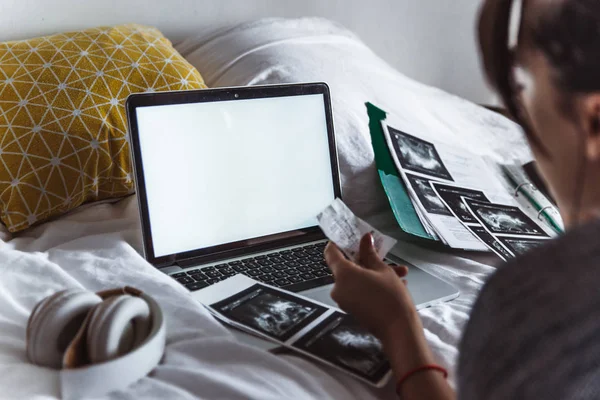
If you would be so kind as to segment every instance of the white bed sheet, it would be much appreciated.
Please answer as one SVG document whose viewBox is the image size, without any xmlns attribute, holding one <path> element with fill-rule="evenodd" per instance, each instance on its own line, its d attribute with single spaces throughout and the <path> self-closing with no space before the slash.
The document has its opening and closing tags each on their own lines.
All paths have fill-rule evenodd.
<svg viewBox="0 0 600 400">
<path fill-rule="evenodd" d="M 97 290 L 123 285 L 133 285 L 153 295 L 163 308 L 167 319 L 167 346 L 164 360 L 154 373 L 125 391 L 108 397 L 121 399 L 136 398 L 254 398 L 259 399 L 292 398 L 396 399 L 390 387 L 377 392 L 345 376 L 294 356 L 276 356 L 239 344 L 176 283 L 153 268 L 140 257 L 141 238 L 136 201 L 133 196 L 114 204 L 97 204 L 84 207 L 64 217 L 37 227 L 13 238 L 6 231 L 0 233 L 0 398 L 53 398 L 59 395 L 58 373 L 28 364 L 25 355 L 25 329 L 27 318 L 35 303 L 48 294 L 71 286 Z M 352 35 L 338 26 L 322 20 L 306 19 L 293 21 L 273 20 L 244 25 L 225 32 L 199 47 L 198 40 L 187 41 L 181 48 L 200 69 L 211 86 L 325 80 L 331 87 L 346 199 L 363 216 L 374 216 L 378 228 L 392 227 L 394 223 L 390 213 L 377 214 L 387 206 L 373 169 L 364 102 L 371 101 L 444 135 L 455 135 L 458 141 L 501 158 L 501 151 L 488 151 L 502 143 L 516 148 L 518 157 L 528 158 L 517 129 L 506 120 L 455 97 L 412 81 L 386 65 Z M 474 258 L 433 252 L 400 242 L 394 252 L 456 286 L 461 292 L 459 299 L 421 311 L 427 338 L 441 364 L 450 369 L 450 381 L 454 383 L 454 369 L 461 332 L 477 292 L 493 268 L 489 257 Z"/>
<path fill-rule="evenodd" d="M 124 285 L 135 286 L 152 295 L 163 308 L 167 321 L 167 345 L 164 360 L 150 377 L 145 378 L 125 391 L 106 396 L 115 399 L 141 398 L 266 399 L 292 398 L 301 399 L 396 399 L 391 386 L 381 390 L 372 389 L 340 373 L 294 356 L 276 356 L 238 343 L 176 282 L 152 267 L 140 256 L 141 238 L 136 197 L 132 196 L 114 204 L 98 204 L 87 206 L 59 219 L 37 227 L 13 239 L 5 230 L 0 235 L 0 316 L 0 398 L 55 398 L 59 396 L 59 372 L 28 364 L 25 351 L 25 330 L 27 319 L 35 303 L 50 293 L 67 288 L 83 288 L 94 291 Z M 402 243 L 393 251 L 453 284 L 461 290 L 461 297 L 451 302 L 420 311 L 423 318 L 427 338 L 440 362 L 451 370 L 451 383 L 454 378 L 453 370 L 461 331 L 477 291 L 493 267 L 470 259 L 436 253 Z M 385 226 L 390 215 L 380 215 L 377 226 Z"/>
<path fill-rule="evenodd" d="M 28 317 L 36 302 L 55 291 L 79 287 L 94 291 L 125 285 L 137 287 L 154 297 L 164 310 L 167 326 L 167 344 L 164 360 L 153 373 L 125 391 L 112 394 L 106 398 L 123 399 L 193 399 L 279 399 L 283 398 L 316 399 L 338 398 L 353 399 L 394 398 L 390 389 L 374 390 L 344 375 L 293 356 L 278 356 L 235 342 L 231 334 L 226 330 L 195 301 L 183 287 L 151 266 L 140 256 L 141 238 L 136 197 L 132 196 L 114 204 L 98 204 L 85 207 L 57 220 L 37 227 L 14 239 L 3 231 L 0 244 L 0 398 L 57 398 L 60 393 L 58 372 L 28 364 L 25 350 L 25 329 Z"/>
</svg>

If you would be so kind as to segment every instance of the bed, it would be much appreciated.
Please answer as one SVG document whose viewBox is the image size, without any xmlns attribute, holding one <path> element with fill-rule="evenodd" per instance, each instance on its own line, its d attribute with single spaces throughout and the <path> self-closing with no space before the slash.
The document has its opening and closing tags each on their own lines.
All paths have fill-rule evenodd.
<svg viewBox="0 0 600 400">
<path fill-rule="evenodd" d="M 14 235 L 0 227 L 0 398 L 60 397 L 59 372 L 30 365 L 25 356 L 25 328 L 29 314 L 36 302 L 48 294 L 67 287 L 82 287 L 93 291 L 123 285 L 132 285 L 152 294 L 162 306 L 167 319 L 167 345 L 164 359 L 154 372 L 125 391 L 112 394 L 108 398 L 256 398 L 265 399 L 290 398 L 395 399 L 391 385 L 381 390 L 369 388 L 343 375 L 293 355 L 274 355 L 240 344 L 198 304 L 194 302 L 184 288 L 149 265 L 140 254 L 142 249 L 140 225 L 136 197 L 132 195 L 119 200 L 85 205 L 68 214 Z M 524 163 L 531 158 L 518 127 L 503 117 L 458 97 L 407 78 L 378 57 L 352 33 L 338 24 L 319 18 L 267 19 L 228 27 L 190 37 L 177 45 L 178 51 L 200 70 L 209 87 L 316 81 L 326 81 L 331 89 L 336 135 L 338 141 L 344 197 L 354 210 L 384 230 L 394 231 L 394 221 L 374 169 L 364 102 L 370 101 L 421 127 L 452 137 L 459 143 L 496 160 L 515 159 Z M 393 252 L 453 285 L 462 291 L 458 299 L 420 311 L 427 339 L 440 363 L 450 370 L 450 382 L 454 385 L 457 354 L 461 332 L 478 291 L 497 262 L 492 256 L 438 252 L 400 241 Z"/>
</svg>

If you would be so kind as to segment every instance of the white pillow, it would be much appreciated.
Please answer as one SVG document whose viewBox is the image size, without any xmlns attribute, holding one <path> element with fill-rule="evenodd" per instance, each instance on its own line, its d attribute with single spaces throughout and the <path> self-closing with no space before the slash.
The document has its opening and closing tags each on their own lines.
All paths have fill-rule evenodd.
<svg viewBox="0 0 600 400">
<path fill-rule="evenodd" d="M 519 127 L 504 117 L 455 96 L 417 82 L 399 73 L 376 55 L 353 34 L 338 24 L 319 18 L 297 19 L 265 19 L 189 38 L 175 48 L 200 71 L 209 87 L 238 86 L 281 83 L 324 81 L 330 86 L 343 189 L 344 199 L 357 214 L 365 217 L 389 208 L 376 172 L 370 138 L 365 102 L 369 101 L 423 129 L 441 135 L 454 135 L 456 143 L 462 143 L 471 150 L 500 159 L 510 152 L 510 157 L 525 161 L 531 159 Z"/>
</svg>

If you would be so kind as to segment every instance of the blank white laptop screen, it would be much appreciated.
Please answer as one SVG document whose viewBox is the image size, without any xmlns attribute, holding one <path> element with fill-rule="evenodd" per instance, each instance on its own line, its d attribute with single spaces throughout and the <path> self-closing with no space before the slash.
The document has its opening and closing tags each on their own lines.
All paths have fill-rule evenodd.
<svg viewBox="0 0 600 400">
<path fill-rule="evenodd" d="M 305 228 L 317 225 L 316 215 L 334 199 L 334 189 L 323 94 L 141 107 L 136 111 L 154 255 L 158 257 Z"/>
</svg>

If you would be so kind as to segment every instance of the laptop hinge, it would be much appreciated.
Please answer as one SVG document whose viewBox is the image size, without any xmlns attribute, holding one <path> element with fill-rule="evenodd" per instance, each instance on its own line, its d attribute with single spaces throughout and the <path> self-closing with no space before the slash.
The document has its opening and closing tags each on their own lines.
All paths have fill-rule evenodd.
<svg viewBox="0 0 600 400">
<path fill-rule="evenodd" d="M 183 269 L 179 266 L 175 264 L 172 265 L 158 268 L 160 271 L 166 274 L 170 274 L 178 272 L 181 272 Z"/>
<path fill-rule="evenodd" d="M 306 243 L 319 241 L 327 238 L 321 233 L 312 234 L 308 237 L 304 236 L 296 238 L 287 239 L 286 242 L 274 244 L 272 243 L 267 243 L 249 248 L 239 248 L 232 251 L 222 251 L 220 252 L 198 257 L 180 258 L 173 264 L 177 264 L 184 268 L 195 266 L 203 266 L 201 265 L 232 258 L 245 257 L 250 257 L 252 254 L 278 250 L 285 247 L 300 246 Z"/>
</svg>

